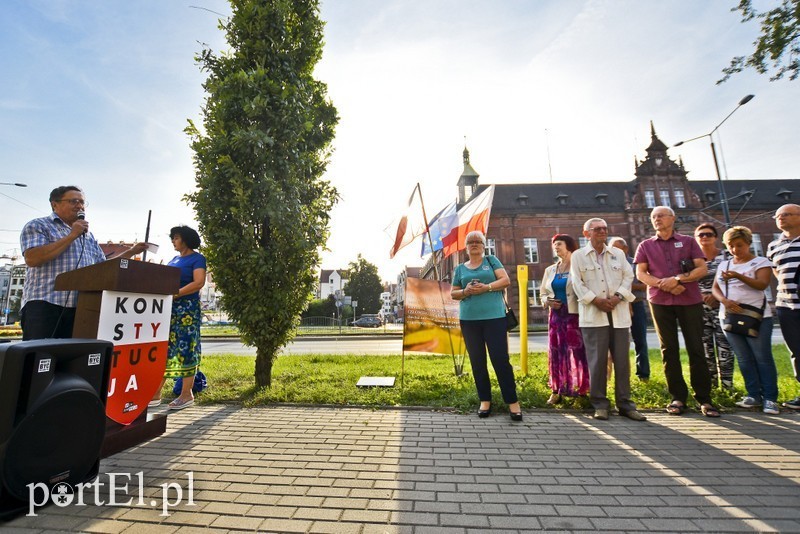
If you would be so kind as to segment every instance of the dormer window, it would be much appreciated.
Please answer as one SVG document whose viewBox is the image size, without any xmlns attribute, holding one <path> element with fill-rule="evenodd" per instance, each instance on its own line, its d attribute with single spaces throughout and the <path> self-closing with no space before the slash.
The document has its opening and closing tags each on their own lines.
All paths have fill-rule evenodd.
<svg viewBox="0 0 800 534">
<path fill-rule="evenodd" d="M 661 156 L 657 156 L 654 158 L 655 166 L 660 168 L 663 161 L 663 159 Z"/>
<path fill-rule="evenodd" d="M 528 200 L 529 197 L 523 193 L 520 193 L 516 199 L 517 203 L 521 206 L 527 206 Z"/>
<path fill-rule="evenodd" d="M 567 200 L 569 196 L 569 195 L 566 194 L 562 192 L 563 193 L 559 193 L 556 197 L 557 200 L 560 205 L 566 205 Z"/>
<path fill-rule="evenodd" d="M 717 193 L 709 189 L 707 189 L 703 194 L 707 202 L 712 202 L 714 201 Z"/>
<path fill-rule="evenodd" d="M 785 201 L 789 201 L 793 192 L 785 188 L 781 188 L 775 195 L 780 197 Z"/>
<path fill-rule="evenodd" d="M 595 195 L 595 197 L 599 203 L 600 204 L 604 205 L 607 203 L 607 199 L 608 195 L 605 193 L 599 193 Z"/>
<path fill-rule="evenodd" d="M 743 186 L 742 188 L 737 195 L 738 196 L 743 197 L 745 201 L 749 201 L 750 199 L 753 195 L 754 191 L 752 190 L 746 190 Z"/>
</svg>

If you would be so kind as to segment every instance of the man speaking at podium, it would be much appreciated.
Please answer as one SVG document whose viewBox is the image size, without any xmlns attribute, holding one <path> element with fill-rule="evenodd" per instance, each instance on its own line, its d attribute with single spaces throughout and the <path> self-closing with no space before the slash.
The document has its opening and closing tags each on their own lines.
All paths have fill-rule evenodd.
<svg viewBox="0 0 800 534">
<path fill-rule="evenodd" d="M 60 274 L 107 260 L 93 234 L 88 232 L 89 224 L 85 219 L 86 201 L 82 190 L 75 186 L 60 186 L 51 191 L 49 199 L 53 211 L 49 216 L 31 220 L 24 226 L 20 237 L 21 249 L 28 267 L 24 287 L 21 314 L 21 323 L 24 340 L 71 337 L 76 310 L 77 293 L 70 291 L 54 291 L 55 278 Z M 146 249 L 146 243 L 138 243 L 114 257 L 130 258 Z"/>
</svg>

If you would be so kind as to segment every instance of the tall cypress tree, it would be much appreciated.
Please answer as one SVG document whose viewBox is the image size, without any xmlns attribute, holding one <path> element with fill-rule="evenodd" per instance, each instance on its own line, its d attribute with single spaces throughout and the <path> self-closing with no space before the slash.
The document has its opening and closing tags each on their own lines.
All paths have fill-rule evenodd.
<svg viewBox="0 0 800 534">
<path fill-rule="evenodd" d="M 330 146 L 338 119 L 336 110 L 327 97 L 327 86 L 313 77 L 313 68 L 322 55 L 323 28 L 317 0 L 231 0 L 233 15 L 220 23 L 231 49 L 218 55 L 205 48 L 196 59 L 208 76 L 203 86 L 208 95 L 203 107 L 203 130 L 190 121 L 186 131 L 191 136 L 196 172 L 197 190 L 186 196 L 195 209 L 205 243 L 204 250 L 218 287 L 222 290 L 224 308 L 238 324 L 244 341 L 257 349 L 255 380 L 257 387 L 270 386 L 272 366 L 278 350 L 291 340 L 302 310 L 312 295 L 320 249 L 325 245 L 329 232 L 330 212 L 338 197 L 330 183 L 321 179 L 330 157 Z"/>
</svg>

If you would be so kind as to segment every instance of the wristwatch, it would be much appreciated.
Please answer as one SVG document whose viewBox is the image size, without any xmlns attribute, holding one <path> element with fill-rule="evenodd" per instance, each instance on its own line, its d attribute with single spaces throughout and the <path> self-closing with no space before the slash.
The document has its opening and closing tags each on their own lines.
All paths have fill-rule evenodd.
<svg viewBox="0 0 800 534">
<path fill-rule="evenodd" d="M 623 296 L 618 292 L 614 293 L 614 297 L 615 296 L 621 300 L 625 300 Z"/>
<path fill-rule="evenodd" d="M 674 275 L 674 279 L 679 283 L 683 283 L 682 282 L 681 278 L 677 275 L 675 277 Z"/>
</svg>

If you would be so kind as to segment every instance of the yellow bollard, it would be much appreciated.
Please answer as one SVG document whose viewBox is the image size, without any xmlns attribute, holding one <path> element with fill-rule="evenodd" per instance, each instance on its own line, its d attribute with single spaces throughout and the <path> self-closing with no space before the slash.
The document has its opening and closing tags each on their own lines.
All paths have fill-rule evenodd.
<svg viewBox="0 0 800 534">
<path fill-rule="evenodd" d="M 527 294 L 528 278 L 528 269 L 527 265 L 517 265 L 517 276 L 519 292 L 519 308 L 520 338 L 520 357 L 521 371 L 523 375 L 528 375 L 528 298 Z"/>
</svg>

